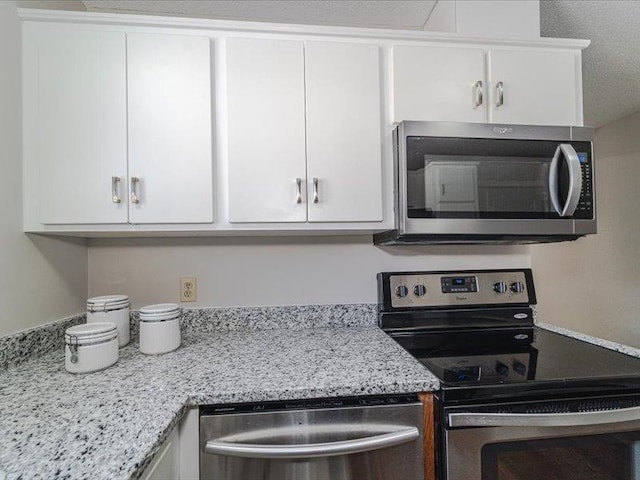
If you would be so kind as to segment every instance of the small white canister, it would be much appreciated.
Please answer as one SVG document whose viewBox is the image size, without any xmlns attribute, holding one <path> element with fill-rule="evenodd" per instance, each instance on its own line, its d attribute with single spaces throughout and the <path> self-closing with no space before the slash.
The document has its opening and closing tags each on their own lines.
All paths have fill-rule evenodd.
<svg viewBox="0 0 640 480">
<path fill-rule="evenodd" d="M 117 326 L 112 322 L 103 322 L 99 323 L 88 323 L 68 328 L 65 332 L 65 369 L 72 373 L 87 373 L 104 369 L 116 363 L 118 359 L 118 333 Z"/>
<path fill-rule="evenodd" d="M 170 352 L 178 348 L 181 342 L 180 323 L 181 309 L 179 305 L 175 304 L 167 303 L 146 306 L 140 309 L 140 351 L 145 354 L 160 354 Z"/>
<path fill-rule="evenodd" d="M 124 295 L 109 295 L 90 298 L 87 301 L 87 323 L 104 322 L 112 322 L 116 324 L 118 331 L 118 342 L 120 348 L 128 344 L 130 340 L 130 304 L 128 296 Z"/>
</svg>

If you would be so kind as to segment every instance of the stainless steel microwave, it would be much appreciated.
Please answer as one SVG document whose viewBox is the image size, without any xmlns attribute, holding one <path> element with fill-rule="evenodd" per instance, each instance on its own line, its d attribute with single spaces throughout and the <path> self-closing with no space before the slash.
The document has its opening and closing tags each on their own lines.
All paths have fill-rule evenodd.
<svg viewBox="0 0 640 480">
<path fill-rule="evenodd" d="M 572 240 L 584 235 L 596 233 L 595 174 L 593 151 L 593 129 L 584 127 L 562 127 L 436 122 L 402 122 L 394 129 L 395 195 L 395 229 L 374 235 L 375 244 L 533 243 Z"/>
</svg>

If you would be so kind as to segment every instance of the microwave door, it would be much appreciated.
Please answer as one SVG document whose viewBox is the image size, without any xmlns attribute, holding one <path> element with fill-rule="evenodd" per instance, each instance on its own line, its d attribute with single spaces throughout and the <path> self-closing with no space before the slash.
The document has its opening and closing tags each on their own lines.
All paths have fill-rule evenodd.
<svg viewBox="0 0 640 480">
<path fill-rule="evenodd" d="M 581 167 L 577 152 L 571 144 L 560 144 L 556 150 L 549 169 L 549 193 L 553 207 L 560 217 L 571 217 L 575 213 L 580 199 L 580 195 L 582 188 L 582 174 Z"/>
</svg>

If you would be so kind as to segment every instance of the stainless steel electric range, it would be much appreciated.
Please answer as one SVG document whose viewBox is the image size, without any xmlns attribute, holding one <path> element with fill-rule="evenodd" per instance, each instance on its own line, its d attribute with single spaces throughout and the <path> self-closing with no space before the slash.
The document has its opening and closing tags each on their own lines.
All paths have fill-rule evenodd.
<svg viewBox="0 0 640 480">
<path fill-rule="evenodd" d="M 447 272 L 393 272 L 378 274 L 380 326 L 403 347 L 430 369 L 441 380 L 441 388 L 436 394 L 436 468 L 439 480 L 640 480 L 640 359 L 534 326 L 532 306 L 537 304 L 532 274 L 530 269 Z"/>
</svg>

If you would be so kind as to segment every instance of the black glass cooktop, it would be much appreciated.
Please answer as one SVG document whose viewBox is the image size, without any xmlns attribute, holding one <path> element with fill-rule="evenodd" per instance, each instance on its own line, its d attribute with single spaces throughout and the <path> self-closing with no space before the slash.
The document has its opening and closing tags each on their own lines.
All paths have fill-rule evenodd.
<svg viewBox="0 0 640 480">
<path fill-rule="evenodd" d="M 522 396 L 541 392 L 562 394 L 570 390 L 579 390 L 585 392 L 606 391 L 619 391 L 640 388 L 640 359 L 546 330 L 535 327 L 522 330 L 505 330 L 489 332 L 463 332 L 431 333 L 426 335 L 394 338 L 441 380 L 443 392 L 449 391 L 448 397 L 480 398 L 487 395 L 494 399 L 497 395 Z M 489 343 L 482 338 L 491 338 Z M 443 335 L 447 338 L 440 340 Z"/>
</svg>

